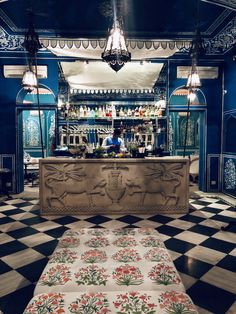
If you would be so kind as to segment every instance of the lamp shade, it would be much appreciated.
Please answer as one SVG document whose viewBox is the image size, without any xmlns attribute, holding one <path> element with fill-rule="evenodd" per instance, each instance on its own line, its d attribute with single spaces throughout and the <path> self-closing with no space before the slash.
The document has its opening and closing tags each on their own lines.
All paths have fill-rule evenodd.
<svg viewBox="0 0 236 314">
<path fill-rule="evenodd" d="M 22 85 L 24 89 L 30 92 L 35 88 L 37 87 L 37 78 L 35 73 L 32 70 L 28 70 L 24 72 L 22 80 Z"/>
<path fill-rule="evenodd" d="M 197 89 L 201 86 L 200 78 L 197 72 L 198 71 L 193 71 L 189 74 L 187 82 L 186 87 L 192 89 L 192 90 Z"/>
<path fill-rule="evenodd" d="M 101 56 L 103 60 L 107 62 L 113 70 L 118 71 L 123 67 L 125 63 L 131 60 L 131 54 L 128 50 L 126 46 L 125 40 L 122 29 L 121 28 L 118 21 L 115 21 L 113 26 L 111 30 L 110 31 L 105 48 L 105 49 Z"/>
</svg>

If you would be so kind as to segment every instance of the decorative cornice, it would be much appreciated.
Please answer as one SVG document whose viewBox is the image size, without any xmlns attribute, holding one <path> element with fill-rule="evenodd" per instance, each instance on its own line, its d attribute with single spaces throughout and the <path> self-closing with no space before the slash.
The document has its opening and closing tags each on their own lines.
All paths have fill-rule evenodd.
<svg viewBox="0 0 236 314">
<path fill-rule="evenodd" d="M 15 35 L 9 35 L 0 25 L 0 51 L 23 51 L 24 49 L 23 45 L 24 39 L 24 37 L 20 37 Z"/>
<path fill-rule="evenodd" d="M 201 1 L 206 2 L 221 6 L 222 6 L 227 8 L 236 10 L 236 4 L 235 0 L 203 0 Z"/>
<path fill-rule="evenodd" d="M 208 54 L 223 54 L 230 50 L 235 44 L 236 42 L 236 17 L 234 17 L 234 19 L 230 21 L 226 27 L 218 34 L 213 38 L 209 40 L 205 40 L 205 45 L 207 55 Z"/>
</svg>

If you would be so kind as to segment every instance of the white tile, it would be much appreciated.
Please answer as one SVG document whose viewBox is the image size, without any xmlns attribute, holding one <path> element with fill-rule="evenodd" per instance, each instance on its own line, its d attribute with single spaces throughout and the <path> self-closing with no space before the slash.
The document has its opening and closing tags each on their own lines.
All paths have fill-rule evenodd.
<svg viewBox="0 0 236 314">
<path fill-rule="evenodd" d="M 225 241 L 230 242 L 235 244 L 236 242 L 236 233 L 229 232 L 225 231 L 220 231 L 218 232 L 211 237 L 215 238 Z"/>
<path fill-rule="evenodd" d="M 219 268 L 221 267 L 214 266 L 214 267 L 201 277 L 201 280 L 215 286 L 230 292 L 236 294 L 236 273 L 230 271 L 225 269 Z"/>
<path fill-rule="evenodd" d="M 204 211 L 199 210 L 195 210 L 195 211 L 191 213 L 191 216 L 195 216 L 203 218 L 206 218 L 206 215 Z"/>
<path fill-rule="evenodd" d="M 54 238 L 46 234 L 42 233 L 39 233 L 31 235 L 18 239 L 18 241 L 23 243 L 24 244 L 29 247 L 34 247 L 34 246 L 48 242 L 52 240 L 54 240 Z"/>
<path fill-rule="evenodd" d="M 198 246 L 196 246 L 184 254 L 186 255 L 213 265 L 214 265 L 220 261 L 220 260 L 226 256 L 227 255 L 223 253 L 209 248 Z"/>
<path fill-rule="evenodd" d="M 17 207 L 10 205 L 5 205 L 0 207 L 1 212 L 7 211 L 10 210 L 18 208 Z"/>
<path fill-rule="evenodd" d="M 219 199 L 218 198 L 208 197 L 204 197 L 197 200 L 204 202 L 215 203 L 219 201 Z"/>
<path fill-rule="evenodd" d="M 231 207 L 230 205 L 223 204 L 217 203 L 213 203 L 215 204 L 211 204 L 207 205 L 207 207 L 212 208 L 220 209 L 225 210 Z"/>
<path fill-rule="evenodd" d="M 201 209 L 205 207 L 204 205 L 194 204 L 191 203 L 191 207 L 194 209 L 200 210 Z"/>
<path fill-rule="evenodd" d="M 160 225 L 160 223 L 148 220 L 143 220 L 139 221 L 139 222 L 132 224 L 141 228 L 143 227 L 144 228 L 156 228 L 162 225 L 161 223 Z"/>
<path fill-rule="evenodd" d="M 0 231 L 5 232 L 13 231 L 16 230 L 26 227 L 26 225 L 20 222 L 16 221 L 12 222 L 6 224 L 0 225 Z"/>
<path fill-rule="evenodd" d="M 236 218 L 236 212 L 228 210 L 224 210 L 218 214 L 220 215 L 232 218 Z"/>
<path fill-rule="evenodd" d="M 30 206 L 25 206 L 20 208 L 22 209 L 26 212 L 28 212 L 32 210 L 33 209 L 38 209 L 34 207 L 36 206 L 34 205 L 28 205 Z"/>
<path fill-rule="evenodd" d="M 164 234 L 160 234 L 160 236 L 162 240 L 162 241 L 166 241 L 172 237 L 169 236 Z"/>
<path fill-rule="evenodd" d="M 0 218 L 6 217 L 6 215 L 0 212 Z M 1 211 L 1 206 L 0 209 Z"/>
<path fill-rule="evenodd" d="M 22 217 L 21 216 L 19 220 L 22 220 L 35 217 L 38 216 L 33 213 L 27 212 L 25 213 L 24 214 Z"/>
<path fill-rule="evenodd" d="M 0 297 L 4 296 L 17 290 L 31 284 L 27 279 L 18 273 L 14 270 L 0 275 L 0 283 L 1 281 L 0 290 Z"/>
<path fill-rule="evenodd" d="M 51 221 L 47 221 L 45 222 L 44 222 L 37 224 L 32 225 L 32 228 L 36 228 L 35 229 L 42 232 L 54 229 L 60 227 L 61 227 L 61 225 Z"/>
<path fill-rule="evenodd" d="M 129 224 L 116 220 L 112 220 L 98 225 L 108 229 L 119 228 L 127 227 L 128 225 Z"/>
<path fill-rule="evenodd" d="M 30 248 L 27 249 L 23 250 L 22 250 L 12 254 L 2 257 L 2 260 L 10 266 L 15 269 L 29 264 L 41 259 L 45 257 L 45 256 L 41 254 Z"/>
<path fill-rule="evenodd" d="M 207 236 L 193 232 L 187 230 L 178 234 L 173 238 L 175 238 L 191 243 L 195 244 L 199 244 L 208 239 L 208 236 Z"/>
<path fill-rule="evenodd" d="M 211 212 L 204 211 L 204 214 L 206 218 L 210 218 L 216 215 L 215 213 L 211 213 Z"/>
<path fill-rule="evenodd" d="M 236 258 L 236 248 L 232 250 L 229 254 L 230 255 L 235 256 Z"/>
<path fill-rule="evenodd" d="M 205 219 L 205 220 L 199 223 L 199 225 L 201 225 L 217 229 L 220 229 L 220 225 L 216 223 L 217 222 L 210 219 Z"/>
<path fill-rule="evenodd" d="M 171 250 L 168 250 L 169 253 L 173 262 L 175 260 L 179 257 L 183 255 L 182 254 Z"/>
<path fill-rule="evenodd" d="M 210 312 L 200 307 L 195 305 L 196 308 L 198 312 L 198 314 L 215 314 L 212 312 Z"/>
<path fill-rule="evenodd" d="M 197 282 L 197 279 L 190 276 L 186 274 L 179 272 L 179 274 L 181 278 L 183 283 L 186 290 L 190 288 L 191 286 Z"/>
<path fill-rule="evenodd" d="M 178 228 L 185 230 L 186 230 L 196 225 L 197 224 L 187 221 L 178 219 L 174 219 L 176 220 L 173 220 L 167 223 L 166 225 Z"/>
<path fill-rule="evenodd" d="M 20 199 L 16 198 L 18 199 L 11 199 L 4 202 L 8 204 L 10 205 L 15 204 L 25 203 L 27 201 Z"/>
<path fill-rule="evenodd" d="M 0 234 L 0 244 L 2 244 L 10 242 L 16 240 L 14 238 L 4 233 Z"/>
</svg>

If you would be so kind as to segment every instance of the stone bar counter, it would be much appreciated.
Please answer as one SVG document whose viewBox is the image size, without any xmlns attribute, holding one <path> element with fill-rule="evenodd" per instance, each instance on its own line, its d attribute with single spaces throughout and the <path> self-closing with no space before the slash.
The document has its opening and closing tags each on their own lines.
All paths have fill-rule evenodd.
<svg viewBox="0 0 236 314">
<path fill-rule="evenodd" d="M 188 158 L 177 157 L 163 157 L 136 159 L 129 158 L 101 159 L 81 159 L 59 158 L 46 158 L 40 160 L 40 206 L 42 214 L 58 214 L 62 215 L 67 214 L 75 215 L 84 214 L 126 214 L 137 213 L 142 214 L 187 213 L 189 208 L 189 162 Z"/>
</svg>

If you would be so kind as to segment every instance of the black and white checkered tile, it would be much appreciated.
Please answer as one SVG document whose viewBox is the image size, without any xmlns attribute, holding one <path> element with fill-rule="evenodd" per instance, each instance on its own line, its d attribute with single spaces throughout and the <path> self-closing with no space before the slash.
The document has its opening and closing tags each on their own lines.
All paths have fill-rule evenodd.
<svg viewBox="0 0 236 314">
<path fill-rule="evenodd" d="M 154 227 L 161 233 L 166 246 L 169 249 L 177 269 L 181 276 L 188 293 L 196 305 L 201 314 L 213 313 L 215 314 L 236 313 L 236 233 L 223 231 L 220 229 L 230 221 L 236 221 L 236 210 L 218 199 L 204 197 L 190 200 L 190 213 L 183 215 L 107 215 L 85 216 L 39 216 L 38 199 L 13 199 L 0 202 L 0 308 L 4 314 L 21 314 L 33 294 L 34 287 L 57 243 L 59 237 L 69 228 L 87 228 L 102 227 L 106 228 L 135 227 Z"/>
</svg>

